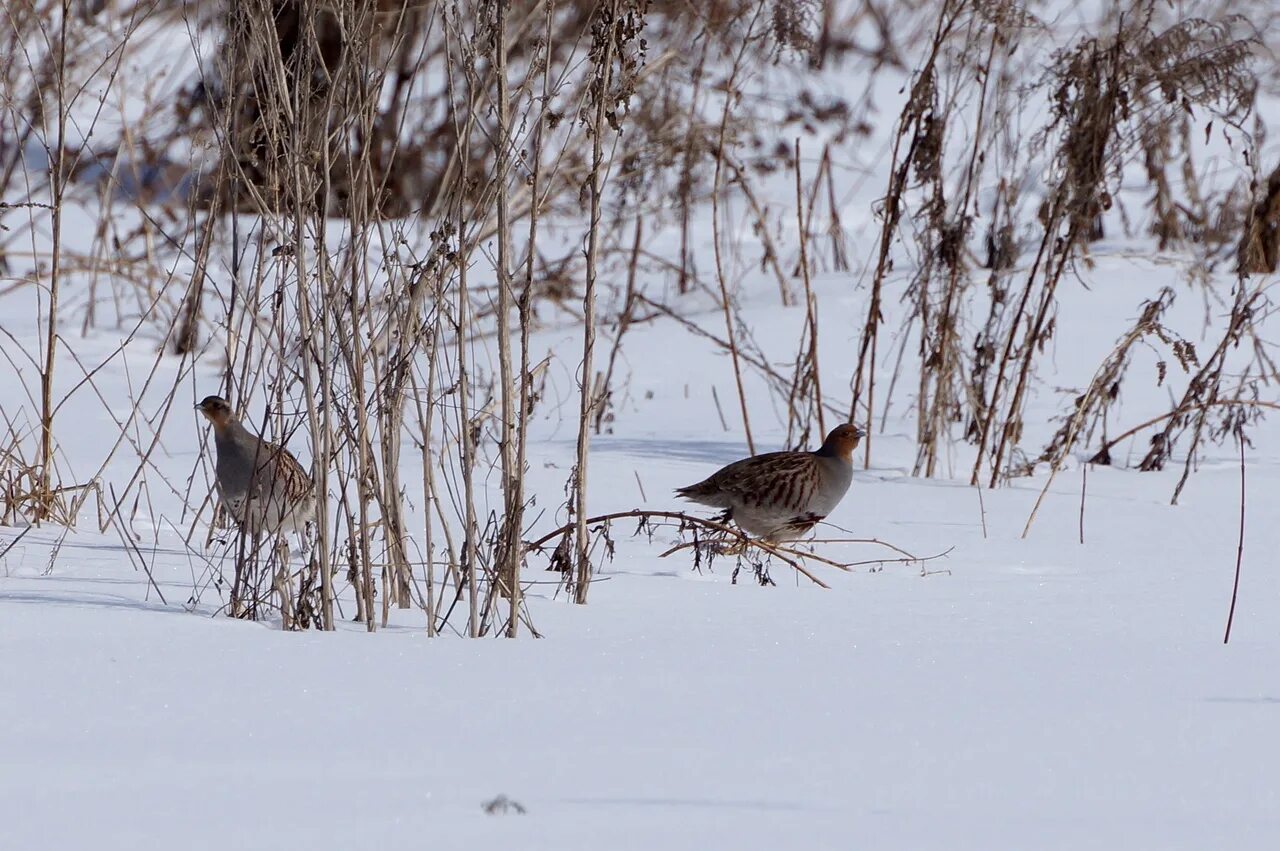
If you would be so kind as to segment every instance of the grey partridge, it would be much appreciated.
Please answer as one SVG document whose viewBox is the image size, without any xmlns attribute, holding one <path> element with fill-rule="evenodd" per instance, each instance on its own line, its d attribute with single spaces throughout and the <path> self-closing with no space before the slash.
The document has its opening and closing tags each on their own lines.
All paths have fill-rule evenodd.
<svg viewBox="0 0 1280 851">
<path fill-rule="evenodd" d="M 314 485 L 308 473 L 287 449 L 261 439 L 242 425 L 225 399 L 209 395 L 195 407 L 212 423 L 217 454 L 216 483 L 220 499 L 242 530 L 249 534 L 265 533 L 280 536 L 292 531 L 302 532 L 307 524 L 314 520 L 316 507 Z"/>
<path fill-rule="evenodd" d="M 677 495 L 703 505 L 726 509 L 725 516 L 749 534 L 774 543 L 800 538 L 828 515 L 842 499 L 852 481 L 852 454 L 864 432 L 854 424 L 842 424 L 831 431 L 817 451 L 787 451 L 762 454 L 729 464 L 701 482 L 676 490 Z"/>
</svg>

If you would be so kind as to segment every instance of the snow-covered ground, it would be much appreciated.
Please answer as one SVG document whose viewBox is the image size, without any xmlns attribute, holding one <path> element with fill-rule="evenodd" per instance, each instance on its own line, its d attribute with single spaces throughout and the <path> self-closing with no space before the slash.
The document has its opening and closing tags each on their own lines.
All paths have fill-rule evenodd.
<svg viewBox="0 0 1280 851">
<path fill-rule="evenodd" d="M 1236 472 L 1227 464 L 1201 472 L 1187 504 L 1173 509 L 1126 473 L 1094 473 L 1084 546 L 1076 544 L 1075 493 L 1056 494 L 1031 541 L 1016 540 L 1032 492 L 1015 487 L 986 495 L 989 537 L 984 541 L 972 489 L 863 475 L 841 513 L 846 520 L 921 547 L 957 546 L 941 576 L 906 569 L 832 577 L 834 589 L 740 586 L 656 561 L 645 546 L 625 546 L 585 608 L 539 599 L 533 609 L 545 641 L 428 640 L 420 629 L 295 634 L 181 611 L 188 570 L 177 558 L 158 580 L 174 605 L 162 606 L 112 543 L 74 535 L 49 575 L 42 575 L 52 534 L 32 532 L 7 559 L 0 591 L 0 677 L 6 682 L 0 784 L 7 847 L 276 847 L 304 842 L 322 847 L 735 848 L 1146 848 L 1269 847 L 1280 827 L 1274 771 L 1280 691 L 1274 673 L 1277 578 L 1268 561 L 1280 539 L 1259 505 L 1232 645 L 1219 644 L 1234 546 Z M 1259 462 L 1250 467 L 1254 494 L 1276 492 L 1276 464 Z M 486 816 L 480 805 L 502 793 L 523 805 L 527 815 Z M 599 459 L 620 471 L 637 462 L 604 444 Z M 665 482 L 698 465 L 671 463 Z"/>
<path fill-rule="evenodd" d="M 868 469 L 858 462 L 851 491 L 829 519 L 837 536 L 881 539 L 930 561 L 862 565 L 847 573 L 812 562 L 827 591 L 775 563 L 766 588 L 723 558 L 696 571 L 669 528 L 633 536 L 629 520 L 613 525 L 616 555 L 603 563 L 585 607 L 567 601 L 555 573 L 527 571 L 529 613 L 543 640 L 427 639 L 421 610 L 394 611 L 391 626 L 371 635 L 345 618 L 336 633 L 296 632 L 226 618 L 212 576 L 232 563 L 222 547 L 204 548 L 205 513 L 187 540 L 210 483 L 199 461 L 205 427 L 188 405 L 219 386 L 218 345 L 191 365 L 160 354 L 155 323 L 129 338 L 131 304 L 108 316 L 82 339 L 79 324 L 90 293 L 70 286 L 56 397 L 69 393 L 95 364 L 109 363 L 59 411 L 59 469 L 69 483 L 94 477 L 128 422 L 126 444 L 103 469 L 102 482 L 132 494 L 116 529 L 99 535 L 95 501 L 85 503 L 80 529 L 0 527 L 0 849 L 36 848 L 737 849 L 1272 849 L 1280 839 L 1280 681 L 1277 677 L 1280 533 L 1270 498 L 1280 490 L 1280 424 L 1264 421 L 1249 431 L 1242 580 L 1231 644 L 1221 643 L 1237 556 L 1242 477 L 1237 445 L 1208 443 L 1177 506 L 1170 504 L 1183 456 L 1160 473 L 1135 472 L 1150 431 L 1114 448 L 1115 467 L 1082 467 L 1093 447 L 1080 446 L 1052 483 L 1027 537 L 1022 530 L 1047 478 L 1042 474 L 982 492 L 967 485 L 972 449 L 951 447 L 937 479 L 914 478 L 914 344 Z M 611 430 L 592 441 L 590 512 L 683 508 L 670 493 L 745 454 L 731 366 L 722 349 L 672 319 L 656 318 L 626 332 Z M 1026 412 L 1027 445 L 1040 446 L 1146 300 L 1168 285 L 1178 294 L 1167 323 L 1211 349 L 1229 301 L 1229 272 L 1205 286 L 1187 281 L 1185 258 L 1154 252 L 1148 239 L 1101 242 L 1062 288 L 1058 323 Z M 527 488 L 535 532 L 555 527 L 574 457 L 578 328 L 546 326 L 534 336 L 535 362 L 550 354 L 545 398 L 533 423 Z M 858 270 L 816 276 L 824 389 L 837 408 L 845 406 L 869 291 Z M 39 335 L 35 287 L 0 288 L 0 408 L 30 417 Z M 768 359 L 784 372 L 794 359 L 804 308 L 779 309 L 772 274 L 742 267 L 741 316 Z M 1116 410 L 1113 434 L 1168 410 L 1171 390 L 1187 383 L 1175 364 L 1158 387 L 1155 349 L 1141 349 Z M 871 159 L 841 213 L 857 264 L 872 257 L 885 162 Z M 746 385 L 758 451 L 781 448 L 786 428 L 763 380 L 749 370 Z M 879 386 L 893 376 L 905 267 L 893 276 Z M 876 543 L 817 544 L 822 555 L 849 562 L 898 557 Z M 687 321 L 722 336 L 724 318 L 704 295 L 686 299 Z M 750 261 L 761 251 L 740 203 L 730 238 Z M 669 222 L 645 234 L 650 251 L 675 254 L 680 235 Z M 495 480 L 478 495 L 482 514 L 501 505 Z M 156 432 L 143 486 L 127 483 Z M 69 232 L 83 237 L 93 220 L 69 211 Z M 785 201 L 792 188 L 780 177 L 772 197 Z M 500 796 L 513 803 L 503 813 L 485 811 Z M 301 433 L 290 447 L 309 460 Z"/>
<path fill-rule="evenodd" d="M 927 481 L 906 476 L 914 450 L 907 435 L 888 434 L 831 521 L 861 537 L 881 537 L 922 556 L 952 550 L 940 561 L 842 573 L 816 565 L 828 592 L 773 567 L 777 588 L 730 582 L 727 562 L 696 574 L 679 555 L 658 559 L 672 535 L 631 538 L 617 525 L 618 548 L 583 608 L 555 598 L 554 574 L 531 575 L 531 613 L 544 641 L 427 640 L 418 611 L 373 636 L 348 623 L 336 634 L 294 634 L 211 616 L 213 595 L 187 610 L 208 556 L 171 531 L 139 546 L 167 603 L 162 602 L 114 536 L 32 529 L 4 556 L 0 577 L 0 681 L 6 683 L 0 738 L 4 847 L 329 847 L 710 848 L 1144 848 L 1269 847 L 1280 830 L 1275 770 L 1280 689 L 1274 670 L 1280 578 L 1270 566 L 1280 540 L 1267 497 L 1280 487 L 1280 460 L 1268 426 L 1248 455 L 1249 510 L 1241 598 L 1231 645 L 1220 644 L 1237 544 L 1240 474 L 1231 446 L 1210 452 L 1177 507 L 1167 504 L 1178 470 L 1150 474 L 1096 467 L 1089 472 L 1080 545 L 1080 467 L 1060 473 L 1026 541 L 1019 534 L 1043 480 L 1033 477 L 982 495 L 957 480 Z M 724 389 L 727 365 L 681 329 L 654 325 L 629 340 L 633 395 L 667 394 L 637 403 L 593 449 L 593 512 L 673 505 L 667 494 L 743 453 L 740 438 L 707 418 L 704 399 L 684 405 L 666 359 L 697 355 Z M 571 435 L 549 432 L 531 465 L 530 492 L 556 503 L 573 454 Z M 167 466 L 189 471 L 202 427 L 183 410 L 166 430 Z M 887 555 L 874 545 L 839 545 L 824 552 L 850 560 Z M 489 816 L 481 805 L 505 794 L 528 812 Z M 825 337 L 836 351 L 852 342 L 836 323 Z"/>
</svg>

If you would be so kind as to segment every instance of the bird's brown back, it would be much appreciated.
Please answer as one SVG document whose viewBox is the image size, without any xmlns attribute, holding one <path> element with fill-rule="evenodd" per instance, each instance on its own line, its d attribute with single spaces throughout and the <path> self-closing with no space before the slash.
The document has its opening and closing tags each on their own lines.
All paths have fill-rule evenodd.
<svg viewBox="0 0 1280 851">
<path fill-rule="evenodd" d="M 737 502 L 755 507 L 776 506 L 797 509 L 806 505 L 819 479 L 817 458 L 810 452 L 785 451 L 762 454 L 730 464 L 703 481 L 677 491 L 678 495 L 697 500 L 715 498 L 718 505 L 722 501 Z"/>
</svg>

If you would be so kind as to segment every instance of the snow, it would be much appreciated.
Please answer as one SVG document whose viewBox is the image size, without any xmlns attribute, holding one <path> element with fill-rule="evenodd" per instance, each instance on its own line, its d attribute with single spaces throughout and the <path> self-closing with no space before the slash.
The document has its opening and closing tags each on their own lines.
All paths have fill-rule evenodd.
<svg viewBox="0 0 1280 851">
<path fill-rule="evenodd" d="M 831 524 L 936 559 L 838 569 L 811 563 L 826 591 L 774 563 L 768 588 L 724 558 L 695 571 L 670 529 L 632 536 L 633 521 L 614 524 L 615 557 L 603 562 L 586 606 L 574 606 L 534 556 L 527 598 L 541 640 L 427 639 L 421 611 L 394 611 L 391 626 L 370 635 L 346 616 L 336 633 L 296 632 L 224 618 L 212 572 L 231 563 L 223 548 L 204 548 L 204 425 L 185 407 L 218 383 L 217 343 L 191 364 L 161 354 L 154 324 L 132 336 L 131 302 L 116 317 L 100 292 L 100 328 L 80 339 L 78 319 L 65 329 L 56 397 L 69 392 L 96 363 L 110 364 L 60 412 L 59 467 L 68 482 L 92 479 L 132 415 L 124 448 L 105 463 L 102 479 L 120 489 L 154 439 L 139 511 L 127 504 L 120 523 L 135 536 L 127 547 L 117 531 L 99 532 L 92 498 L 77 529 L 0 527 L 0 848 L 255 848 L 872 849 L 1271 849 L 1280 833 L 1278 632 L 1280 532 L 1268 497 L 1280 490 L 1280 435 L 1274 422 L 1257 425 L 1246 450 L 1246 537 L 1232 643 L 1221 643 L 1237 552 L 1242 474 L 1235 444 L 1207 444 L 1177 505 L 1169 504 L 1183 456 L 1157 474 L 1127 469 L 1145 450 L 1145 432 L 1112 450 L 1118 466 L 1083 468 L 1083 445 L 1053 481 L 1027 537 L 1022 529 L 1046 480 L 1044 473 L 981 492 L 967 485 L 972 450 L 952 446 L 939 479 L 916 478 L 912 398 L 903 390 Z M 628 330 L 619 364 L 625 378 L 609 433 L 592 440 L 591 512 L 684 508 L 669 494 L 746 453 L 728 359 L 716 345 L 661 317 Z M 1198 343 L 1219 333 L 1230 274 L 1205 291 L 1185 279 L 1186 258 L 1156 254 L 1147 239 L 1114 239 L 1062 284 L 1058 329 L 1027 407 L 1027 445 L 1040 446 L 1145 300 L 1169 285 L 1178 295 L 1167 322 Z M 556 526 L 574 453 L 578 329 L 549 324 L 534 336 L 535 360 L 550 354 L 546 400 L 533 423 L 528 484 L 539 532 Z M 824 389 L 836 409 L 848 408 L 850 370 L 867 300 L 866 279 L 857 271 L 817 275 Z M 37 295 L 32 287 L 0 290 L 0 349 L 15 369 L 0 372 L 0 400 L 24 400 L 38 373 L 20 354 L 38 349 Z M 743 279 L 742 315 L 771 364 L 786 372 L 805 311 L 779 308 L 772 275 L 757 269 Z M 1187 378 L 1172 365 L 1167 385 L 1155 386 L 1157 351 L 1142 348 L 1116 411 L 1121 428 L 1164 412 Z M 782 447 L 786 423 L 762 378 L 748 370 L 746 382 L 758 452 Z M 867 262 L 876 226 L 869 205 L 883 183 L 881 162 L 843 212 L 856 262 Z M 883 546 L 819 544 L 822 555 L 853 561 L 897 558 Z M 689 322 L 722 336 L 722 315 L 698 293 L 687 299 Z M 746 268 L 761 248 L 741 210 L 727 214 Z M 899 344 L 897 315 L 888 318 L 878 380 L 887 385 Z M 645 244 L 674 254 L 679 231 L 657 226 Z M 502 505 L 496 480 L 478 495 L 482 514 Z M 83 285 L 63 295 L 78 318 L 91 297 Z M 502 795 L 526 811 L 488 814 L 483 806 Z M 92 231 L 92 217 L 75 212 L 69 230 Z M 895 272 L 892 311 L 910 270 Z M 310 457 L 301 434 L 292 449 Z"/>
<path fill-rule="evenodd" d="M 1199 472 L 1182 506 L 1164 504 L 1173 477 L 1096 469 L 1089 476 L 1085 545 L 1076 544 L 1078 494 L 1062 476 L 1028 541 L 1017 538 L 1036 491 L 1021 485 L 985 493 L 987 538 L 974 491 L 961 485 L 861 474 L 841 514 L 859 527 L 928 552 L 955 545 L 940 575 L 892 564 L 879 572 L 825 573 L 831 592 L 779 578 L 778 588 L 728 584 L 722 568 L 700 575 L 654 558 L 654 547 L 628 539 L 583 608 L 550 599 L 549 586 L 535 586 L 534 621 L 548 639 L 516 641 L 433 640 L 408 623 L 370 636 L 348 624 L 335 635 L 296 634 L 181 610 L 191 571 L 177 556 L 157 557 L 169 606 L 160 605 L 111 540 L 78 533 L 68 540 L 51 576 L 41 575 L 56 533 L 34 529 L 6 557 L 0 593 L 0 680 L 9 684 L 0 731 L 0 792 L 8 847 L 149 846 L 266 848 L 306 841 L 322 846 L 587 848 L 1108 847 L 1154 848 L 1267 847 L 1280 819 L 1273 769 L 1277 748 L 1274 612 L 1280 581 L 1265 563 L 1280 541 L 1261 510 L 1249 534 L 1236 635 L 1226 648 L 1219 643 L 1235 548 L 1237 471 L 1224 459 Z M 704 461 L 684 461 L 652 474 L 651 494 L 703 468 Z M 600 440 L 601 484 L 637 461 Z M 1276 465 L 1255 461 L 1248 470 L 1255 495 L 1280 487 Z M 527 815 L 485 815 L 480 806 L 503 793 L 526 808 Z"/>
</svg>

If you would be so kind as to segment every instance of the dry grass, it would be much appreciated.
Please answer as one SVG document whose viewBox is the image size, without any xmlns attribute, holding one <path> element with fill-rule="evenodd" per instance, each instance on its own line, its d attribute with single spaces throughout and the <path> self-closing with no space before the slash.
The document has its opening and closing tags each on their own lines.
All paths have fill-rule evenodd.
<svg viewBox="0 0 1280 851">
<path fill-rule="evenodd" d="M 196 364 L 219 363 L 221 387 L 264 436 L 309 459 L 323 507 L 307 560 L 284 569 L 276 549 L 228 539 L 224 558 L 205 558 L 190 602 L 247 600 L 236 612 L 326 630 L 345 617 L 377 630 L 395 608 L 420 610 L 428 632 L 516 635 L 528 621 L 529 557 L 550 545 L 531 532 L 528 426 L 544 404 L 545 365 L 530 362 L 530 333 L 552 319 L 577 326 L 577 462 L 550 559 L 579 603 L 610 546 L 587 501 L 590 439 L 624 411 L 627 329 L 666 316 L 729 354 L 740 428 L 753 450 L 753 416 L 771 401 L 798 446 L 843 417 L 867 424 L 866 461 L 898 389 L 897 370 L 913 354 L 916 473 L 943 476 L 949 447 L 972 445 L 972 481 L 990 486 L 1045 465 L 1054 473 L 1083 445 L 1101 464 L 1121 427 L 1107 419 L 1129 381 L 1134 348 L 1151 345 L 1186 375 L 1187 390 L 1158 421 L 1142 469 L 1160 469 L 1178 448 L 1186 459 L 1180 492 L 1203 440 L 1245 439 L 1276 369 L 1260 329 L 1265 293 L 1244 279 L 1230 297 L 1230 319 L 1204 360 L 1164 318 L 1171 294 L 1152 300 L 1071 402 L 1047 446 L 1028 446 L 1022 420 L 1041 354 L 1057 335 L 1058 286 L 1089 260 L 1090 242 L 1121 220 L 1120 175 L 1138 162 L 1149 183 L 1150 229 L 1162 249 L 1187 251 L 1205 273 L 1234 258 L 1242 275 L 1275 270 L 1280 245 L 1276 173 L 1224 188 L 1197 171 L 1189 112 L 1245 145 L 1260 63 L 1257 40 L 1242 18 L 1207 10 L 1202 18 L 1172 20 L 1158 3 L 1136 2 L 1060 49 L 1039 77 L 1024 63 L 1046 54 L 1049 26 L 1014 0 L 949 0 L 941 4 L 768 0 L 557 2 L 483 0 L 421 5 L 329 0 L 236 0 L 195 21 L 177 4 L 110 4 L 95 12 L 63 0 L 34 0 L 5 7 L 7 63 L 0 76 L 0 274 L 39 293 L 41 339 L 14 368 L 24 379 L 0 440 L 0 521 L 70 524 L 95 495 L 101 529 L 114 528 L 140 560 L 139 536 L 180 523 L 197 544 L 212 522 L 207 459 L 180 483 L 156 471 L 161 431 L 189 405 L 189 377 Z M 840 211 L 842 146 L 871 135 L 877 74 L 909 75 L 894 131 L 856 348 L 845 365 L 851 392 L 823 378 L 813 274 L 852 266 Z M 100 376 L 122 364 L 125 344 L 149 337 L 157 351 L 124 400 L 109 400 L 117 437 L 92 477 L 65 482 L 59 463 L 59 411 L 73 393 L 105 394 Z M 126 58 L 177 21 L 204 50 L 200 65 L 175 92 L 144 87 L 141 115 L 117 134 L 90 134 Z M 760 350 L 738 312 L 741 282 L 752 268 L 806 318 L 784 367 Z M 86 336 L 112 321 L 123 331 L 120 350 L 83 364 L 63 336 L 73 324 Z M 66 215 L 73 210 L 96 223 L 87 251 L 65 246 Z M 668 222 L 680 231 L 680 250 L 656 257 L 643 238 Z M 689 303 L 718 308 L 724 337 L 688 319 Z M 179 522 L 156 515 L 153 493 L 175 497 L 190 510 Z M 783 551 L 769 554 L 802 572 L 821 554 Z M 834 69 L 853 85 L 832 96 L 814 74 Z M 906 303 L 896 339 L 882 326 L 894 298 Z M 758 236 L 758 254 L 729 236 L 739 226 Z M 1254 354 L 1243 374 L 1226 360 L 1240 346 Z M 823 137 L 822 157 L 802 159 L 810 135 Z M 769 398 L 748 398 L 749 375 L 761 377 Z M 721 531 L 670 515 L 684 533 Z M 499 508 L 486 512 L 485 482 L 501 491 Z M 767 193 L 785 180 L 787 208 L 780 210 Z M 1015 129 L 1036 104 L 1044 126 Z M 701 536 L 676 552 L 707 558 Z M 701 252 L 695 235 L 708 228 L 713 244 Z M 766 562 L 742 563 L 765 582 Z M 791 102 L 775 97 L 783 76 Z"/>
</svg>

